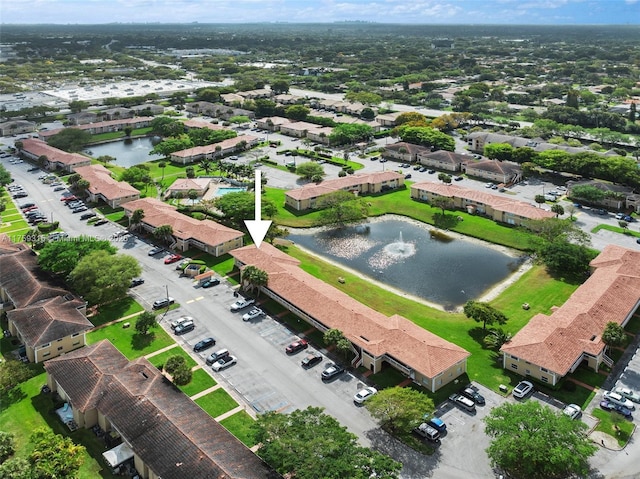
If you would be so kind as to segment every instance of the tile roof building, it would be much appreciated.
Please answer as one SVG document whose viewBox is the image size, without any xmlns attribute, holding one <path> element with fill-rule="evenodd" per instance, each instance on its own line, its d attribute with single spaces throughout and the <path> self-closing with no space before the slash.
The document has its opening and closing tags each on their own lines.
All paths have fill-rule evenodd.
<svg viewBox="0 0 640 479">
<path fill-rule="evenodd" d="M 128 183 L 123 181 L 118 181 L 112 178 L 110 170 L 102 165 L 91 165 L 89 166 L 74 167 L 74 172 L 80 175 L 84 179 L 88 181 L 90 186 L 87 190 L 90 201 L 95 202 L 102 200 L 111 207 L 115 208 L 127 202 L 140 198 L 140 191 L 135 188 Z"/>
<path fill-rule="evenodd" d="M 455 172 L 461 170 L 464 163 L 472 159 L 472 156 L 460 154 L 454 152 L 443 150 L 431 151 L 428 149 L 419 151 L 416 158 L 417 162 L 428 167 L 438 168 L 436 169 Z"/>
<path fill-rule="evenodd" d="M 201 177 L 199 178 L 181 178 L 176 180 L 169 186 L 165 192 L 165 197 L 173 197 L 182 196 L 182 198 L 187 198 L 188 192 L 192 190 L 197 192 L 199 197 L 203 196 L 208 189 L 212 180 L 213 179 Z"/>
<path fill-rule="evenodd" d="M 53 147 L 49 145 L 45 142 L 39 139 L 26 139 L 22 141 L 21 153 L 26 157 L 37 162 L 40 157 L 45 156 L 47 160 L 44 167 L 51 170 L 60 169 L 72 173 L 75 167 L 83 166 L 87 166 L 91 164 L 91 159 L 85 156 L 75 153 L 68 153 Z"/>
<path fill-rule="evenodd" d="M 0 298 L 3 310 L 7 312 L 8 328 L 10 333 L 25 344 L 27 358 L 32 362 L 40 362 L 60 355 L 86 345 L 85 333 L 94 327 L 86 318 L 86 303 L 73 295 L 62 287 L 54 283 L 51 277 L 39 268 L 35 254 L 25 244 L 16 244 L 13 251 L 7 247 L 1 248 L 4 254 L 0 254 Z"/>
<path fill-rule="evenodd" d="M 470 176 L 490 180 L 494 182 L 506 185 L 512 184 L 521 180 L 522 171 L 519 165 L 510 162 L 493 160 L 475 160 L 471 158 L 462 167 L 466 174 Z"/>
<path fill-rule="evenodd" d="M 378 193 L 392 189 L 396 189 L 404 186 L 404 176 L 394 171 L 385 171 L 375 173 L 350 175 L 340 178 L 322 181 L 321 183 L 310 183 L 300 188 L 289 190 L 285 193 L 285 202 L 286 206 L 299 211 L 309 209 L 316 208 L 318 199 L 325 195 L 336 192 L 341 190 L 351 192 L 355 195 L 362 195 Z"/>
<path fill-rule="evenodd" d="M 488 193 L 451 184 L 428 182 L 421 182 L 411 185 L 411 198 L 429 203 L 432 203 L 435 198 L 442 197 L 450 198 L 454 208 L 461 209 L 473 214 L 481 214 L 489 217 L 495 221 L 520 226 L 526 226 L 529 221 L 555 217 L 553 212 L 538 208 L 530 204 L 501 195 Z"/>
<path fill-rule="evenodd" d="M 178 151 L 171 154 L 171 161 L 182 164 L 194 163 L 203 159 L 213 159 L 228 154 L 233 153 L 243 148 L 248 148 L 258 144 L 258 138 L 250 135 L 241 135 L 236 137 L 224 140 L 220 142 L 203 146 L 199 146 Z"/>
<path fill-rule="evenodd" d="M 303 271 L 299 266 L 299 261 L 289 256 L 267 243 L 263 243 L 259 249 L 252 245 L 237 249 L 231 252 L 239 268 L 252 265 L 268 273 L 268 285 L 261 288 L 264 293 L 321 331 L 333 328 L 339 329 L 352 344 L 357 358 L 351 363 L 355 366 L 363 366 L 375 373 L 380 371 L 385 364 L 392 366 L 431 391 L 435 391 L 466 372 L 466 362 L 470 353 L 456 345 L 445 340 L 416 325 L 408 319 L 398 315 L 388 317 L 355 300 L 343 292 Z"/>
<path fill-rule="evenodd" d="M 601 364 L 613 364 L 606 354 L 606 346 L 601 337 L 607 323 L 612 322 L 624 327 L 638 310 L 640 303 L 640 252 L 609 244 L 591 263 L 592 274 L 562 306 L 553 310 L 550 315 L 537 314 L 507 343 L 502 346 L 503 367 L 524 376 L 530 376 L 542 382 L 555 385 L 567 374 L 573 372 L 582 364 L 597 371 Z"/>
<path fill-rule="evenodd" d="M 132 118 L 124 118 L 79 125 L 72 127 L 86 131 L 92 134 L 96 134 L 120 131 L 127 127 L 135 129 L 143 128 L 149 126 L 154 117 L 134 117 Z M 50 137 L 59 133 L 64 128 L 51 130 L 39 131 L 39 135 L 41 139 L 45 140 Z"/>
<path fill-rule="evenodd" d="M 242 443 L 182 392 L 170 383 L 157 368 L 143 357 L 130 362 L 107 339 L 44 363 L 49 387 L 69 403 L 75 423 L 82 428 L 91 428 L 97 425 L 106 432 L 117 434 L 132 451 L 135 468 L 141 478 L 146 479 L 236 479 L 276 479 L 281 477 Z"/>
<path fill-rule="evenodd" d="M 432 151 L 431 149 L 424 146 L 414 144 L 405 142 L 397 142 L 392 144 L 386 145 L 382 154 L 383 158 L 388 158 L 404 162 L 412 163 L 416 161 L 419 155 L 423 155 Z"/>
<path fill-rule="evenodd" d="M 200 249 L 217 257 L 229 252 L 234 249 L 242 246 L 244 233 L 227 227 L 208 219 L 198 220 L 181 213 L 174 207 L 154 198 L 144 198 L 125 203 L 123 206 L 126 216 L 130 217 L 134 211 L 140 209 L 144 211 L 144 216 L 142 222 L 142 227 L 151 232 L 162 225 L 170 225 L 173 230 L 174 243 L 170 246 L 183 252 L 193 247 Z"/>
</svg>

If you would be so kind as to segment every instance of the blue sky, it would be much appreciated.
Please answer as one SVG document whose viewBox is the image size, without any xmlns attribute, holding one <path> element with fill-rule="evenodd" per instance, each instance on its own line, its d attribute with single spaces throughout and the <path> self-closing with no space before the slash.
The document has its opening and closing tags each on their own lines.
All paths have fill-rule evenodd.
<svg viewBox="0 0 640 479">
<path fill-rule="evenodd" d="M 0 0 L 0 22 L 5 23 L 32 23 L 87 24 L 121 22 L 202 23 L 288 22 L 293 23 L 351 21 L 357 20 L 384 23 L 442 24 L 640 24 L 640 0 Z"/>
</svg>

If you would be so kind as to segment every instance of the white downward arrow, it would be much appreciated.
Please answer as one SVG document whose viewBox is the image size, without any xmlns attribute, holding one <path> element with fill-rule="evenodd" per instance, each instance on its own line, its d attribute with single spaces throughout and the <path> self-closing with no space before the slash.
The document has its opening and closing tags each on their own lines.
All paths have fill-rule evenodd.
<svg viewBox="0 0 640 479">
<path fill-rule="evenodd" d="M 254 189 L 255 195 L 255 207 L 254 220 L 244 220 L 245 224 L 257 248 L 259 248 L 272 222 L 271 220 L 261 220 L 261 171 L 258 169 L 255 170 L 255 185 Z"/>
</svg>

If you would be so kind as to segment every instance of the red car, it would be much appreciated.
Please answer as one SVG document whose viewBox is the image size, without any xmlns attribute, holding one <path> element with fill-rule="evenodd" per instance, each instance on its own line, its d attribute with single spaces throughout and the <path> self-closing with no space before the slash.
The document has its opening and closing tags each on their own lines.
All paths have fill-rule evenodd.
<svg viewBox="0 0 640 479">
<path fill-rule="evenodd" d="M 60 199 L 60 201 L 67 202 L 79 199 L 74 195 L 70 195 L 72 196 L 65 196 Z"/>
<path fill-rule="evenodd" d="M 287 354 L 293 354 L 299 351 L 306 349 L 308 345 L 307 341 L 303 339 L 299 339 L 299 340 L 293 342 L 287 346 L 285 350 Z"/>
<path fill-rule="evenodd" d="M 167 264 L 171 264 L 176 262 L 182 259 L 182 256 L 178 254 L 172 254 L 166 257 L 165 256 L 164 263 Z"/>
</svg>

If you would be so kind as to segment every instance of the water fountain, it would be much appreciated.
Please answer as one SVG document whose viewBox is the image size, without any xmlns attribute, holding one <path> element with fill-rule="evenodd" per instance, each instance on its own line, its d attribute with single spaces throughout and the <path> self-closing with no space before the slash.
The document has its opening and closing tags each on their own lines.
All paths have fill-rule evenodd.
<svg viewBox="0 0 640 479">
<path fill-rule="evenodd" d="M 388 244 L 383 248 L 384 252 L 391 256 L 395 259 L 402 259 L 407 258 L 414 255 L 416 251 L 415 246 L 413 243 L 404 242 L 403 238 L 402 231 L 400 231 L 398 241 Z"/>
</svg>

